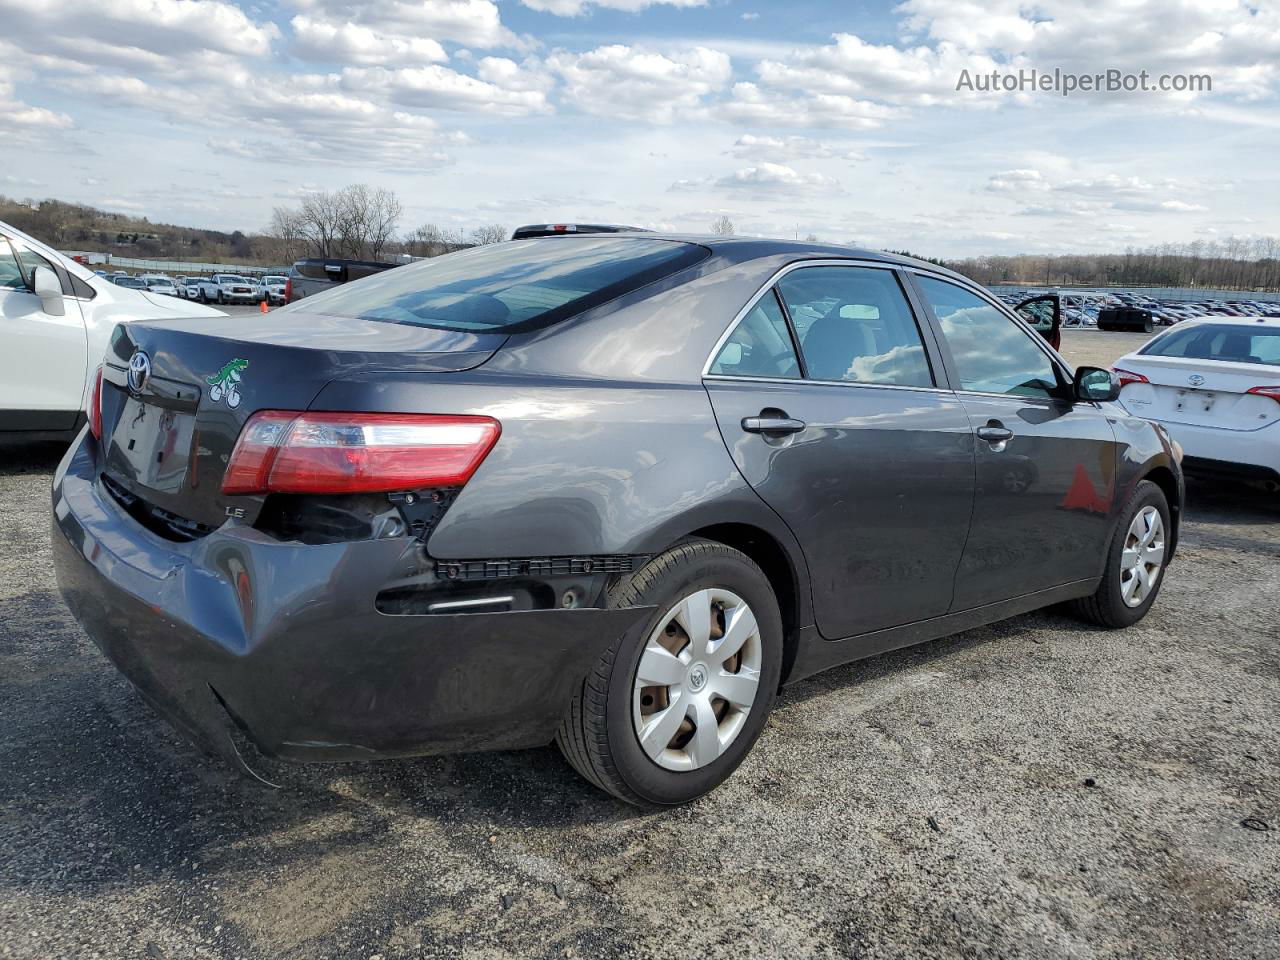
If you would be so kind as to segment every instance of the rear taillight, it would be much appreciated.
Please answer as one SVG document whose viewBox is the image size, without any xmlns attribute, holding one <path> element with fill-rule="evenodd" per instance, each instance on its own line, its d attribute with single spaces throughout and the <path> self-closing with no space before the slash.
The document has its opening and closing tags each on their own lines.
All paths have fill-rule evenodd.
<svg viewBox="0 0 1280 960">
<path fill-rule="evenodd" d="M 500 423 L 488 417 L 367 413 L 304 413 L 265 411 L 254 414 L 244 427 L 232 453 L 222 484 L 222 493 L 232 495 L 273 493 L 334 494 L 403 491 L 465 484 L 495 444 L 500 434 Z"/>
<path fill-rule="evenodd" d="M 1120 389 L 1131 384 L 1145 384 L 1149 383 L 1148 378 L 1139 373 L 1129 371 L 1119 368 L 1113 368 L 1113 371 L 1117 376 Z"/>
<path fill-rule="evenodd" d="M 1249 394 L 1268 397 L 1280 403 L 1280 385 L 1274 385 L 1272 386 L 1257 386 L 1250 389 L 1246 392 Z"/>
<path fill-rule="evenodd" d="M 88 408 L 86 412 L 90 433 L 96 438 L 100 439 L 102 432 L 101 402 L 103 375 L 103 370 L 100 364 L 95 374 L 94 380 L 89 397 Z"/>
<path fill-rule="evenodd" d="M 288 277 L 284 286 L 284 298 L 287 303 L 292 302 L 293 296 L 292 280 Z"/>
</svg>

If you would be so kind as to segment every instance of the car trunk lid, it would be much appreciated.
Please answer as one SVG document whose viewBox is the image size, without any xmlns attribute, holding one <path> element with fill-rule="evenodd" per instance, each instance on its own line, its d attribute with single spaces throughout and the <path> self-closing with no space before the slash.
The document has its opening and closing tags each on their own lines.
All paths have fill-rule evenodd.
<svg viewBox="0 0 1280 960">
<path fill-rule="evenodd" d="M 103 470 L 107 487 L 129 508 L 148 511 L 160 532 L 182 539 L 215 529 L 230 516 L 253 520 L 262 504 L 261 497 L 227 497 L 220 487 L 232 449 L 245 421 L 258 410 L 306 411 L 325 384 L 345 376 L 384 372 L 438 375 L 469 369 L 484 363 L 504 342 L 505 336 L 450 332 L 399 324 L 304 314 L 249 325 L 243 318 L 221 317 L 125 324 L 117 328 L 105 359 L 102 396 Z"/>
<path fill-rule="evenodd" d="M 1149 382 L 1130 384 L 1124 388 L 1121 399 L 1127 409 L 1139 416 L 1164 422 L 1213 427 L 1225 430 L 1248 431 L 1260 429 L 1280 420 L 1280 403 L 1269 397 L 1250 394 L 1251 388 L 1280 384 L 1280 372 L 1273 366 L 1254 363 L 1140 355 L 1120 361 L 1118 367 L 1146 377 Z"/>
</svg>

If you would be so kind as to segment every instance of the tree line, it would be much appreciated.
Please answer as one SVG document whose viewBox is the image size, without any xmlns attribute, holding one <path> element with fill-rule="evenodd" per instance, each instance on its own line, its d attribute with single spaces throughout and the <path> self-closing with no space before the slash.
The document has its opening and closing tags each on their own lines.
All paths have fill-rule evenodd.
<svg viewBox="0 0 1280 960">
<path fill-rule="evenodd" d="M 426 223 L 400 234 L 403 206 L 394 191 L 357 183 L 337 190 L 306 193 L 296 206 L 275 206 L 267 228 L 257 233 L 215 231 L 147 221 L 145 217 L 101 211 L 93 207 L 56 200 L 11 199 L 0 194 L 0 219 L 58 248 L 95 250 L 116 255 L 281 265 L 304 256 L 383 260 L 401 254 L 417 257 L 433 257 L 466 247 L 503 241 L 509 234 L 505 225 L 489 224 L 467 229 Z M 1080 286 L 1170 286 L 1262 291 L 1280 291 L 1280 238 L 1265 236 L 1165 244 L 1113 254 L 983 256 L 958 259 L 920 257 L 955 270 L 981 283 Z M 720 216 L 709 228 L 714 235 L 733 236 L 736 228 L 729 216 Z"/>
<path fill-rule="evenodd" d="M 1169 243 L 1142 249 L 1130 247 L 1123 254 L 990 256 L 944 261 L 944 265 L 982 284 L 1001 283 L 1033 285 L 1199 287 L 1203 288 L 1268 292 L 1280 290 L 1280 238 L 1266 236 L 1247 238 L 1228 237 L 1221 240 Z"/>
</svg>

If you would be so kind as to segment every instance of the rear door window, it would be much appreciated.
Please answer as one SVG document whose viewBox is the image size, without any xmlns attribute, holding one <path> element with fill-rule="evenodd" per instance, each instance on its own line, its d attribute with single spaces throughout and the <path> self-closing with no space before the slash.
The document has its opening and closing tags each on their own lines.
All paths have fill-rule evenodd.
<svg viewBox="0 0 1280 960">
<path fill-rule="evenodd" d="M 864 267 L 818 266 L 794 270 L 781 278 L 777 288 L 794 324 L 809 379 L 888 385 L 927 387 L 935 385 L 920 332 L 898 279 L 891 270 Z"/>
<path fill-rule="evenodd" d="M 734 329 L 719 351 L 708 372 L 718 375 L 795 379 L 800 377 L 800 370 L 785 316 L 780 306 L 775 292 L 771 290 L 763 296 Z"/>
</svg>

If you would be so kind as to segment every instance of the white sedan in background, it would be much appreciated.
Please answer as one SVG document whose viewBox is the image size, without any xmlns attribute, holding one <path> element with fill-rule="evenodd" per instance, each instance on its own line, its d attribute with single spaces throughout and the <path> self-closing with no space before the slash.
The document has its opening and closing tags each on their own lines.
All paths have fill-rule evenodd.
<svg viewBox="0 0 1280 960">
<path fill-rule="evenodd" d="M 1280 490 L 1280 318 L 1216 317 L 1185 321 L 1153 338 L 1138 350 L 1117 360 L 1115 366 L 1122 388 L 1119 401 L 1130 414 L 1161 423 L 1186 452 L 1182 467 L 1189 474 L 1228 476 L 1260 481 L 1273 490 Z"/>
<path fill-rule="evenodd" d="M 114 283 L 7 224 L 0 221 L 0 320 L 5 336 L 5 369 L 0 378 L 0 438 L 66 434 L 82 425 L 89 392 L 115 325 L 136 320 L 224 314 L 220 311 L 187 303 L 148 290 L 141 279 L 118 277 Z"/>
</svg>

